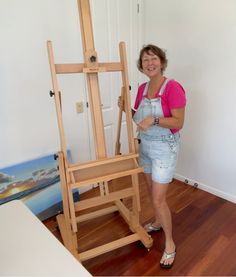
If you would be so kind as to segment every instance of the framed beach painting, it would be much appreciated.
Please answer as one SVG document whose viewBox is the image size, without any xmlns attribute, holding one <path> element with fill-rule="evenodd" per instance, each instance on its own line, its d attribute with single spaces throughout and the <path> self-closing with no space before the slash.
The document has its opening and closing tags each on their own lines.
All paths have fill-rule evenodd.
<svg viewBox="0 0 236 277">
<path fill-rule="evenodd" d="M 28 207 L 40 220 L 44 220 L 57 214 L 62 211 L 62 198 L 60 184 L 60 179 L 57 160 L 56 162 L 54 153 L 52 154 L 15 165 L 0 169 L 0 205 L 15 199 L 21 199 Z M 73 193 L 74 200 L 79 201 L 79 194 L 77 189 Z"/>
</svg>

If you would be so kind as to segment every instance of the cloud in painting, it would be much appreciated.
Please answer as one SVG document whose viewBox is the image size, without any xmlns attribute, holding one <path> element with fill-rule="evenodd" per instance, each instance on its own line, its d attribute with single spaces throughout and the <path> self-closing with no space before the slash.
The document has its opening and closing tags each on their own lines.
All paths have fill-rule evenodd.
<svg viewBox="0 0 236 277">
<path fill-rule="evenodd" d="M 12 176 L 10 176 L 1 172 L 0 173 L 0 183 L 3 183 L 12 181 L 14 177 Z"/>
</svg>

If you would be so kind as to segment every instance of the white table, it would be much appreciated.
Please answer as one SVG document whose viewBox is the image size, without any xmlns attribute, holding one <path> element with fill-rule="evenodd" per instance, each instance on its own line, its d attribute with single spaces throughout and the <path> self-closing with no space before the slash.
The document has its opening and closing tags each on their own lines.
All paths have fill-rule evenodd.
<svg viewBox="0 0 236 277">
<path fill-rule="evenodd" d="M 90 277 L 92 276 L 54 236 L 30 210 L 20 200 L 15 200 L 0 206 L 0 276 L 82 276 Z"/>
</svg>

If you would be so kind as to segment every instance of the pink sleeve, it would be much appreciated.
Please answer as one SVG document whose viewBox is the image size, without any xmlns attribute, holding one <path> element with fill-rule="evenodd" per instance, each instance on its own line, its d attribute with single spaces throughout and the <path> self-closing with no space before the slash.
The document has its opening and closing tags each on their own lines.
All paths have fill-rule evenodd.
<svg viewBox="0 0 236 277">
<path fill-rule="evenodd" d="M 179 83 L 174 80 L 171 80 L 167 85 L 164 93 L 163 96 L 162 106 L 165 118 L 166 117 L 171 116 L 171 109 L 173 109 L 184 108 L 186 105 L 186 99 L 185 92 L 183 88 Z M 170 129 L 172 133 L 175 133 L 179 131 L 179 129 Z"/>
<path fill-rule="evenodd" d="M 173 80 L 172 80 L 167 84 L 166 91 L 166 95 L 169 108 L 170 109 L 181 108 L 185 107 L 186 103 L 186 99 L 185 92 L 182 86 L 177 82 Z"/>
<path fill-rule="evenodd" d="M 135 103 L 134 105 L 134 109 L 137 110 L 141 102 L 143 97 L 143 93 L 146 85 L 146 83 L 144 83 L 140 85 L 138 89 L 138 91 L 136 97 Z"/>
</svg>

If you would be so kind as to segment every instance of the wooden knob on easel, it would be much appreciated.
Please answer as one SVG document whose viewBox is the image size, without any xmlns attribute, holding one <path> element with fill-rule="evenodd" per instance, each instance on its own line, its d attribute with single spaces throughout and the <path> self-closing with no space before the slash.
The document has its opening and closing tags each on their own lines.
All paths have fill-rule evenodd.
<svg viewBox="0 0 236 277">
<path fill-rule="evenodd" d="M 55 94 L 51 89 L 49 93 L 50 97 L 53 97 Z"/>
</svg>

